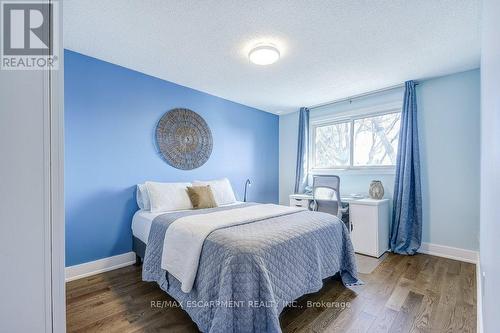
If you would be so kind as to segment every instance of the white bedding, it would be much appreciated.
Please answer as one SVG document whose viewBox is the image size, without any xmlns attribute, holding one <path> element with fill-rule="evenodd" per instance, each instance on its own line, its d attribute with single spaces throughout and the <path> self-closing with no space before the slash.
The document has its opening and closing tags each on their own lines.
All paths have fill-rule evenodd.
<svg viewBox="0 0 500 333">
<path fill-rule="evenodd" d="M 174 221 L 168 228 L 164 237 L 161 268 L 167 271 L 175 277 L 181 282 L 181 290 L 186 293 L 191 291 L 197 273 L 199 260 L 204 241 L 209 234 L 217 229 L 265 219 L 296 211 L 303 210 L 304 208 L 291 207 L 272 204 L 264 204 L 223 211 L 217 211 L 205 214 L 185 216 Z"/>
<path fill-rule="evenodd" d="M 153 219 L 164 213 L 153 213 L 149 211 L 142 210 L 138 210 L 134 215 L 132 221 L 132 232 L 135 237 L 139 239 L 146 244 L 148 240 L 150 230 Z"/>
<path fill-rule="evenodd" d="M 174 213 L 179 211 L 152 213 L 154 212 L 143 210 L 138 210 L 134 215 L 132 220 L 132 224 L 131 226 L 133 235 L 140 240 L 146 244 L 148 240 L 150 230 L 152 222 L 157 216 L 164 214 Z M 235 203 L 223 206 L 229 206 L 234 205 L 241 204 L 241 202 L 235 202 Z"/>
</svg>

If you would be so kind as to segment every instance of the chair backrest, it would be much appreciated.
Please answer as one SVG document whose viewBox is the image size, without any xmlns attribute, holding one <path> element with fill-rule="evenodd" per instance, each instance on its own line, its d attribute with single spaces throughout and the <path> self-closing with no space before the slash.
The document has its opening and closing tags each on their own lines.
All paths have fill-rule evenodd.
<svg viewBox="0 0 500 333">
<path fill-rule="evenodd" d="M 335 175 L 327 175 L 323 176 L 313 176 L 313 198 L 314 210 L 327 213 L 341 217 L 341 210 L 340 189 L 339 191 L 340 183 L 340 177 Z"/>
</svg>

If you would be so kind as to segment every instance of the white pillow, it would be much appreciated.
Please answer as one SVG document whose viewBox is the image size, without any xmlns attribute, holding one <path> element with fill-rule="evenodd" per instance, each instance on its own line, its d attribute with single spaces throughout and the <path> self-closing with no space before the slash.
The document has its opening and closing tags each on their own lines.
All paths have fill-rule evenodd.
<svg viewBox="0 0 500 333">
<path fill-rule="evenodd" d="M 218 206 L 230 204 L 236 202 L 236 198 L 233 191 L 230 181 L 226 178 L 221 179 L 209 181 L 194 181 L 192 186 L 205 186 L 209 185 L 214 193 L 215 200 Z"/>
<path fill-rule="evenodd" d="M 189 183 L 169 183 L 149 182 L 145 183 L 147 190 L 151 208 L 151 212 L 165 212 L 170 211 L 191 209 L 193 208 L 187 192 L 187 187 L 192 185 Z"/>
<path fill-rule="evenodd" d="M 136 196 L 136 200 L 138 205 L 141 210 L 145 210 L 149 211 L 151 208 L 148 194 L 147 189 L 145 184 L 139 184 L 137 185 Z"/>
</svg>

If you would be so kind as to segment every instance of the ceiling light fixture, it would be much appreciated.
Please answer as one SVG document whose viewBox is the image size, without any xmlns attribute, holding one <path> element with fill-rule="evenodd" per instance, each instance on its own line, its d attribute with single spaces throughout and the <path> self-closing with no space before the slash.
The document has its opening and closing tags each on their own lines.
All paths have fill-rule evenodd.
<svg viewBox="0 0 500 333">
<path fill-rule="evenodd" d="M 270 44 L 260 44 L 251 49 L 248 55 L 249 59 L 253 64 L 259 65 L 269 65 L 275 63 L 280 57 L 280 53 L 278 49 L 274 45 Z"/>
</svg>

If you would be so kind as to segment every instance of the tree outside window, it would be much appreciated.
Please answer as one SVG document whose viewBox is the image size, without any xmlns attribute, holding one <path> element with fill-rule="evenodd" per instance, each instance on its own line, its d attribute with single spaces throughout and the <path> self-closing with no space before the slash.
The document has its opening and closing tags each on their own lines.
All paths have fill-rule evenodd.
<svg viewBox="0 0 500 333">
<path fill-rule="evenodd" d="M 337 122 L 330 122 L 313 126 L 313 139 L 312 146 L 313 168 L 318 169 L 326 169 L 372 167 L 394 166 L 396 162 L 400 125 L 401 112 L 387 113 L 354 118 L 348 120 Z"/>
</svg>

